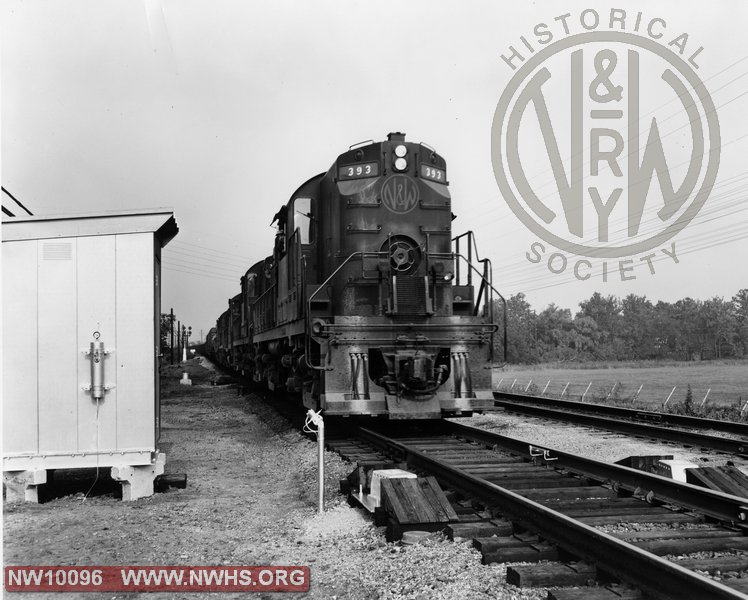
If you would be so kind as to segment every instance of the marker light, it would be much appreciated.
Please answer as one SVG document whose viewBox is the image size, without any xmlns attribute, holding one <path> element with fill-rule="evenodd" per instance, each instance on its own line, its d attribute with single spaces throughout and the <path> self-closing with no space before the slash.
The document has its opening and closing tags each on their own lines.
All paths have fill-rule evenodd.
<svg viewBox="0 0 748 600">
<path fill-rule="evenodd" d="M 401 144 L 395 147 L 395 154 L 397 157 L 401 157 L 401 158 L 405 156 L 407 152 L 407 147 Z"/>
<path fill-rule="evenodd" d="M 447 272 L 443 277 L 444 281 L 448 281 L 447 282 L 452 280 L 454 276 L 451 272 Z"/>
<path fill-rule="evenodd" d="M 403 171 L 407 169 L 407 162 L 405 158 L 397 158 L 395 161 L 394 165 L 395 169 L 399 171 Z"/>
</svg>

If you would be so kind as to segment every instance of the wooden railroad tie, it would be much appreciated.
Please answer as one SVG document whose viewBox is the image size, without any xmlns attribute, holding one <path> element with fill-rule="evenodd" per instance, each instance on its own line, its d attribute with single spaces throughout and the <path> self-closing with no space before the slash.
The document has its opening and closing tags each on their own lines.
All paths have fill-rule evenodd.
<svg viewBox="0 0 748 600">
<path fill-rule="evenodd" d="M 512 566 L 508 567 L 506 579 L 507 583 L 520 587 L 579 586 L 585 586 L 596 579 L 596 570 L 595 566 L 587 563 L 580 562 L 568 564 L 554 563 L 549 564 Z"/>
<path fill-rule="evenodd" d="M 588 587 L 553 589 L 548 591 L 548 600 L 639 600 L 643 597 L 639 590 L 616 585 L 617 586 L 599 587 Z"/>
<path fill-rule="evenodd" d="M 486 539 L 474 540 L 474 545 L 479 544 L 482 557 L 482 564 L 514 562 L 527 562 L 536 563 L 543 560 L 556 561 L 560 558 L 557 547 L 531 534 L 515 534 L 515 535 Z"/>
</svg>

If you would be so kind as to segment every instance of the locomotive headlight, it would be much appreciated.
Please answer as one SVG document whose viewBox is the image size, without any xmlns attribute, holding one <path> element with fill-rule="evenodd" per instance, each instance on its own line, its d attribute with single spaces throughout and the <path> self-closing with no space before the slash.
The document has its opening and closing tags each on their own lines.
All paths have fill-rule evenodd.
<svg viewBox="0 0 748 600">
<path fill-rule="evenodd" d="M 395 155 L 402 158 L 403 156 L 404 158 L 407 153 L 407 147 L 401 144 L 395 147 Z"/>
<path fill-rule="evenodd" d="M 394 168 L 399 171 L 405 171 L 407 168 L 407 162 L 405 158 L 400 157 L 395 160 L 394 164 Z"/>
<path fill-rule="evenodd" d="M 448 282 L 452 280 L 454 276 L 453 273 L 449 272 L 448 272 L 444 274 L 443 279 Z"/>
</svg>

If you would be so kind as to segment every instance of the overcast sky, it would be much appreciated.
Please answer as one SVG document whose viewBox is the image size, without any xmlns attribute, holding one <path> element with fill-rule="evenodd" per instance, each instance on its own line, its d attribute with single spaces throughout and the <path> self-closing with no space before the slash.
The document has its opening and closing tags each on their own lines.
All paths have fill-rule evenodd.
<svg viewBox="0 0 748 600">
<path fill-rule="evenodd" d="M 683 2 L 618 2 L 628 13 L 630 31 L 637 11 L 667 22 L 665 39 L 688 33 L 688 54 L 702 46 L 697 71 L 715 103 L 722 133 L 721 165 L 713 194 L 695 220 L 675 237 L 680 263 L 662 256 L 653 275 L 639 267 L 636 280 L 603 282 L 598 276 L 579 283 L 569 271 L 553 276 L 544 265 L 530 264 L 524 255 L 538 238 L 519 221 L 501 197 L 491 165 L 491 127 L 496 106 L 514 71 L 500 58 L 539 22 L 552 23 L 555 16 L 571 12 L 569 23 L 579 31 L 580 2 L 291 1 L 203 0 L 5 0 L 2 5 L 2 184 L 38 215 L 161 207 L 173 207 L 181 233 L 164 249 L 163 304 L 199 333 L 210 328 L 239 288 L 239 277 L 273 248 L 272 216 L 302 182 L 325 169 L 352 144 L 368 139 L 381 140 L 391 131 L 404 131 L 411 141 L 425 141 L 446 158 L 456 219 L 453 231 L 475 230 L 481 254 L 493 258 L 495 285 L 507 295 L 523 291 L 537 310 L 552 302 L 572 309 L 594 291 L 622 296 L 632 292 L 668 302 L 683 297 L 730 296 L 748 284 L 748 204 L 744 199 L 748 176 L 748 51 L 743 43 L 748 3 L 704 2 L 686 8 Z M 656 117 L 678 121 L 679 104 L 671 102 Z M 548 179 L 548 162 L 539 164 L 535 177 Z M 588 3 L 605 15 L 611 8 L 597 2 Z"/>
</svg>

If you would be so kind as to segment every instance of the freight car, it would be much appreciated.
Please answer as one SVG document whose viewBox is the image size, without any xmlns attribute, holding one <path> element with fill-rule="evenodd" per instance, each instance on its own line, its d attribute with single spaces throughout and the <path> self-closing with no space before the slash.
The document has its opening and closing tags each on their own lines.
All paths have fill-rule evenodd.
<svg viewBox="0 0 748 600">
<path fill-rule="evenodd" d="M 492 285 L 490 261 L 478 259 L 472 231 L 452 239 L 452 211 L 445 160 L 426 144 L 406 142 L 404 133 L 390 133 L 385 142 L 357 144 L 339 156 L 329 170 L 304 182 L 272 219 L 277 231 L 272 254 L 249 268 L 241 279 L 241 292 L 229 300 L 229 309 L 218 318 L 212 351 L 218 362 L 272 388 L 300 395 L 305 406 L 332 415 L 377 415 L 403 419 L 466 415 L 493 407 L 491 374 L 497 325 L 494 321 L 494 295 L 504 301 Z"/>
</svg>

